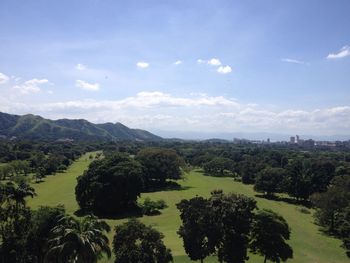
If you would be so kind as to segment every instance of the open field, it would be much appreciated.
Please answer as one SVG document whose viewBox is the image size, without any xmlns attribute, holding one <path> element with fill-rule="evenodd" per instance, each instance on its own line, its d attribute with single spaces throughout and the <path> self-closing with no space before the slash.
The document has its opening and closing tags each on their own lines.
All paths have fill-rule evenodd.
<svg viewBox="0 0 350 263">
<path fill-rule="evenodd" d="M 180 219 L 175 204 L 182 199 L 187 199 L 197 195 L 202 196 L 208 196 L 213 189 L 222 189 L 226 192 L 233 192 L 248 195 L 246 196 L 255 197 L 255 193 L 252 187 L 232 180 L 232 178 L 222 178 L 203 176 L 201 171 L 192 171 L 185 180 L 179 181 L 183 188 L 182 190 L 163 191 L 152 193 L 142 194 L 142 198 L 149 197 L 153 200 L 164 199 L 169 207 L 163 210 L 161 215 L 155 216 L 146 216 L 140 219 L 142 222 L 152 225 L 165 235 L 165 243 L 172 251 L 175 258 L 175 262 L 190 262 L 183 249 L 181 239 L 177 236 L 176 232 L 180 224 Z M 340 246 L 342 241 L 324 235 L 319 231 L 317 226 L 313 223 L 312 210 L 310 214 L 300 212 L 300 207 L 295 205 L 282 202 L 268 200 L 260 198 L 256 198 L 259 208 L 269 208 L 281 214 L 288 222 L 292 230 L 290 243 L 294 250 L 294 259 L 287 262 L 310 263 L 332 263 L 349 262 L 344 251 Z M 90 162 L 88 153 L 78 160 L 64 173 L 47 177 L 44 182 L 33 185 L 38 195 L 32 199 L 29 200 L 29 204 L 32 208 L 36 208 L 41 205 L 54 205 L 63 204 L 68 213 L 74 213 L 78 208 L 74 194 L 74 190 L 76 183 L 76 177 L 82 174 Z M 262 262 L 263 258 L 255 255 L 250 255 L 250 260 L 247 262 Z M 106 220 L 112 227 L 126 220 Z M 211 259 L 206 259 L 205 262 L 217 262 L 214 257 Z M 111 241 L 113 236 L 113 231 L 109 235 Z M 102 260 L 102 262 L 112 262 L 112 260 Z"/>
</svg>

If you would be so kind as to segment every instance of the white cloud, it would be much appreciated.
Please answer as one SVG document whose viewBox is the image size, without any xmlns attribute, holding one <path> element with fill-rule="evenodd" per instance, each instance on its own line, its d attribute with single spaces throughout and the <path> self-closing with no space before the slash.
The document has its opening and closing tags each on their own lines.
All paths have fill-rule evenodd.
<svg viewBox="0 0 350 263">
<path fill-rule="evenodd" d="M 143 68 L 141 69 L 148 68 L 149 67 L 149 63 L 142 61 L 140 61 L 136 63 L 136 66 L 139 68 Z"/>
<path fill-rule="evenodd" d="M 346 46 L 342 47 L 338 53 L 332 53 L 328 54 L 327 59 L 338 59 L 346 57 L 350 55 L 350 46 Z"/>
<path fill-rule="evenodd" d="M 229 66 L 220 66 L 217 70 L 218 73 L 223 74 L 227 74 L 232 72 L 232 68 Z"/>
<path fill-rule="evenodd" d="M 176 60 L 178 61 L 174 62 L 174 65 L 179 65 L 183 63 L 181 60 Z"/>
<path fill-rule="evenodd" d="M 216 58 L 213 58 L 209 60 L 206 62 L 210 65 L 215 66 L 220 66 L 221 65 L 221 61 L 220 60 Z"/>
<path fill-rule="evenodd" d="M 78 63 L 75 68 L 80 71 L 83 71 L 87 69 L 87 67 L 83 64 Z"/>
<path fill-rule="evenodd" d="M 85 81 L 81 80 L 76 80 L 76 84 L 75 82 L 76 87 L 80 88 L 84 90 L 93 91 L 98 91 L 100 89 L 100 85 L 97 83 L 89 83 Z"/>
<path fill-rule="evenodd" d="M 8 82 L 9 78 L 8 76 L 3 73 L 0 72 L 0 84 L 4 84 Z"/>
<path fill-rule="evenodd" d="M 206 61 L 201 59 L 197 59 L 197 63 L 199 64 L 203 64 L 207 62 Z"/>
<path fill-rule="evenodd" d="M 288 58 L 282 58 L 281 61 L 284 62 L 298 64 L 305 64 L 305 63 L 304 61 Z"/>
<path fill-rule="evenodd" d="M 340 134 L 349 134 L 350 126 L 350 106 L 342 106 L 311 110 L 299 109 L 279 109 L 253 104 L 241 103 L 235 99 L 222 96 L 212 96 L 194 93 L 189 96 L 177 96 L 157 91 L 142 91 L 133 96 L 117 100 L 78 100 L 39 104 L 35 103 L 23 104 L 0 97 L 0 108 L 8 112 L 21 113 L 30 112 L 52 118 L 84 118 L 94 122 L 114 122 L 119 121 L 131 127 L 150 129 L 177 131 L 235 132 L 247 131 L 280 133 L 325 135 Z"/>
<path fill-rule="evenodd" d="M 15 85 L 13 88 L 17 90 L 19 90 L 19 92 L 23 94 L 36 93 L 41 91 L 41 90 L 40 86 L 43 84 L 49 84 L 50 82 L 46 79 L 38 79 L 34 78 L 34 79 L 29 80 L 19 85 Z"/>
</svg>

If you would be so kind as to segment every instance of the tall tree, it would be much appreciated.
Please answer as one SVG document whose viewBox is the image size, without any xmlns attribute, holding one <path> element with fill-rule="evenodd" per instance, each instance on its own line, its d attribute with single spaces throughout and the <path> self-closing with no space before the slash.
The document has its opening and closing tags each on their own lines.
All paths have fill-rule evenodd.
<svg viewBox="0 0 350 263">
<path fill-rule="evenodd" d="M 274 168 L 268 167 L 259 172 L 257 176 L 255 181 L 254 190 L 258 192 L 262 192 L 269 196 L 273 195 L 274 193 L 281 192 L 282 190 L 282 183 L 285 177 L 286 177 L 286 173 L 284 169 L 282 168 Z"/>
<path fill-rule="evenodd" d="M 142 172 L 141 165 L 136 161 L 132 159 L 126 154 L 114 154 L 103 159 L 94 161 L 90 164 L 89 168 L 82 176 L 78 177 L 78 183 L 75 190 L 76 196 L 79 206 L 83 209 L 91 210 L 97 214 L 117 214 L 135 208 L 137 197 L 139 196 L 143 186 Z"/>
<path fill-rule="evenodd" d="M 25 184 L 19 185 L 9 182 L 4 185 L 0 183 L 0 255 L 3 262 L 17 262 L 21 263 L 27 262 L 27 253 L 26 244 L 29 231 L 31 227 L 31 213 L 30 209 L 26 207 L 25 197 L 34 195 L 34 190 Z"/>
<path fill-rule="evenodd" d="M 132 219 L 121 225 L 116 226 L 113 244 L 113 249 L 115 256 L 115 263 L 131 262 L 136 263 L 141 263 L 145 262 L 150 263 L 165 263 L 172 262 L 173 260 L 170 250 L 166 248 L 162 240 L 164 236 L 159 232 L 151 227 L 147 226 L 135 219 Z"/>
<path fill-rule="evenodd" d="M 110 259 L 111 253 L 109 245 L 109 241 L 106 233 L 110 231 L 110 227 L 107 223 L 92 216 L 84 217 L 81 221 L 71 216 L 64 216 L 58 221 L 58 225 L 51 230 L 51 237 L 48 242 L 48 250 L 46 254 L 45 261 L 48 262 L 63 263 L 67 262 L 72 263 L 96 263 L 105 253 Z"/>
<path fill-rule="evenodd" d="M 264 256 L 264 263 L 268 260 L 275 262 L 285 261 L 289 258 L 293 258 L 293 250 L 286 242 L 290 237 L 290 230 L 288 225 L 284 218 L 276 213 L 270 210 L 260 210 L 255 216 L 252 227 L 252 231 L 251 238 L 250 247 L 253 253 L 257 253 Z"/>
<path fill-rule="evenodd" d="M 201 197 L 195 197 L 189 200 L 183 200 L 176 205 L 180 212 L 180 217 L 182 221 L 178 234 L 182 237 L 184 243 L 184 247 L 187 254 L 191 260 L 200 260 L 202 263 L 204 259 L 215 251 L 215 247 L 218 239 L 218 234 L 216 222 L 213 222 L 213 218 L 211 212 L 209 208 L 209 204 L 208 200 Z"/>
<path fill-rule="evenodd" d="M 140 161 L 144 168 L 144 175 L 146 184 L 151 184 L 155 182 L 160 184 L 164 184 L 167 179 L 180 179 L 182 174 L 181 167 L 184 166 L 184 161 L 177 154 L 173 149 L 153 148 L 147 148 L 140 150 L 136 157 Z"/>
<path fill-rule="evenodd" d="M 58 221 L 61 217 L 65 215 L 65 211 L 63 206 L 52 207 L 42 206 L 38 210 L 32 211 L 32 226 L 29 232 L 26 246 L 28 251 L 28 256 L 27 263 L 43 263 L 48 248 L 47 243 L 50 237 L 50 233 L 51 229 L 58 225 Z"/>
<path fill-rule="evenodd" d="M 256 207 L 256 201 L 253 199 L 242 195 L 238 195 L 230 193 L 225 195 L 221 190 L 213 192 L 209 200 L 211 209 L 214 215 L 214 221 L 216 221 L 219 227 L 217 229 L 220 235 L 220 239 L 217 245 L 217 254 L 220 262 L 237 263 L 245 262 L 247 258 L 247 250 L 249 242 L 249 236 L 251 228 L 251 224 L 253 219 L 253 212 Z"/>
</svg>

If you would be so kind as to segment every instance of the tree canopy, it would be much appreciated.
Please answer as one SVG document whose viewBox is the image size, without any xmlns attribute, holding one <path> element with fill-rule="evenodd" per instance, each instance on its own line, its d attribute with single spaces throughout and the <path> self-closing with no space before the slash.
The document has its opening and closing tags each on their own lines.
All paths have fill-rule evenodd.
<svg viewBox="0 0 350 263">
<path fill-rule="evenodd" d="M 92 210 L 95 214 L 116 214 L 136 207 L 136 201 L 143 187 L 142 169 L 140 164 L 125 154 L 118 153 L 118 154 L 111 155 L 103 159 L 94 161 L 90 164 L 89 168 L 83 175 L 78 178 L 78 182 L 75 190 L 78 203 L 82 209 Z"/>
<path fill-rule="evenodd" d="M 177 154 L 173 149 L 157 148 L 144 148 L 137 153 L 136 159 L 143 165 L 144 169 L 144 178 L 147 185 L 151 184 L 155 181 L 157 183 L 164 184 L 167 179 L 180 179 L 182 174 L 181 167 L 184 166 L 184 162 Z"/>
<path fill-rule="evenodd" d="M 275 262 L 285 261 L 289 258 L 293 258 L 293 250 L 286 242 L 290 237 L 290 230 L 288 225 L 284 218 L 276 213 L 270 210 L 259 210 L 255 216 L 253 223 L 251 236 L 250 247 L 253 253 L 257 253 L 264 256 L 264 263 L 268 260 Z"/>
<path fill-rule="evenodd" d="M 115 256 L 115 263 L 122 263 L 126 262 L 141 263 L 145 262 L 150 263 L 165 263 L 172 262 L 173 258 L 170 250 L 166 248 L 162 240 L 163 236 L 161 233 L 149 226 L 147 226 L 135 219 L 132 219 L 125 223 L 115 227 L 115 234 L 113 242 L 113 249 Z"/>
</svg>

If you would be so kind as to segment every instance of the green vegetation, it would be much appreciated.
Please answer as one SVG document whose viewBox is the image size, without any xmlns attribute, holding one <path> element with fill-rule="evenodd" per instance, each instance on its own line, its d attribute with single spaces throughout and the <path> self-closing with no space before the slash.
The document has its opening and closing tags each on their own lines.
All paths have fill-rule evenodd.
<svg viewBox="0 0 350 263">
<path fill-rule="evenodd" d="M 166 263 L 174 261 L 169 249 L 167 249 L 162 240 L 164 238 L 163 234 L 152 227 L 146 225 L 135 219 L 132 219 L 127 222 L 117 226 L 115 229 L 115 235 L 113 241 L 113 249 L 115 256 L 115 263 L 128 262 Z"/>
<path fill-rule="evenodd" d="M 164 242 L 167 247 L 171 249 L 175 262 L 190 262 L 184 251 L 182 241 L 176 232 L 179 228 L 181 222 L 176 205 L 183 199 L 189 199 L 197 195 L 205 197 L 209 197 L 211 191 L 215 189 L 222 189 L 226 193 L 232 192 L 245 195 L 255 198 L 260 209 L 266 208 L 276 212 L 285 218 L 291 229 L 291 238 L 289 242 L 294 251 L 293 259 L 288 262 L 306 263 L 310 262 L 329 263 L 334 263 L 349 262 L 341 245 L 342 243 L 340 240 L 327 236 L 320 231 L 318 226 L 314 224 L 313 209 L 310 214 L 300 212 L 301 206 L 290 204 L 284 202 L 255 197 L 256 193 L 251 185 L 245 185 L 230 178 L 223 177 L 221 178 L 204 176 L 201 170 L 194 170 L 186 176 L 184 180 L 178 181 L 181 186 L 179 189 L 149 193 L 145 193 L 141 195 L 141 201 L 148 197 L 152 200 L 157 200 L 161 199 L 165 201 L 168 207 L 164 209 L 160 215 L 154 216 L 144 216 L 139 220 L 147 225 L 151 225 L 165 235 Z M 79 209 L 75 199 L 74 189 L 76 184 L 76 178 L 82 174 L 92 160 L 88 158 L 90 154 L 85 154 L 68 168 L 66 172 L 52 176 L 46 177 L 44 182 L 37 184 L 33 184 L 37 194 L 37 196 L 27 201 L 32 209 L 44 205 L 54 206 L 58 204 L 63 204 L 70 215 Z M 111 227 L 126 222 L 126 219 L 117 220 L 109 219 L 106 220 Z M 249 254 L 250 260 L 247 262 L 263 262 L 263 257 L 257 255 Z M 204 262 L 218 262 L 214 256 L 213 258 L 206 258 Z M 113 234 L 109 233 L 109 240 L 113 240 Z M 114 262 L 106 259 L 101 262 Z"/>
<path fill-rule="evenodd" d="M 120 123 L 112 124 L 114 123 L 94 124 L 82 119 L 76 120 L 63 119 L 57 120 L 53 120 L 45 119 L 39 116 L 29 114 L 21 116 L 8 114 L 0 112 L 0 134 L 10 137 L 14 136 L 29 139 L 57 139 L 70 138 L 78 141 L 87 140 L 159 140 L 162 138 L 143 130 L 129 128 Z"/>
<path fill-rule="evenodd" d="M 140 195 L 143 186 L 142 167 L 140 164 L 128 155 L 124 153 L 116 153 L 100 160 L 95 161 L 90 164 L 88 170 L 84 172 L 82 176 L 79 176 L 75 190 L 76 198 L 81 209 L 85 212 L 101 215 L 115 216 L 121 213 L 137 210 L 137 199 Z"/>
</svg>

